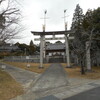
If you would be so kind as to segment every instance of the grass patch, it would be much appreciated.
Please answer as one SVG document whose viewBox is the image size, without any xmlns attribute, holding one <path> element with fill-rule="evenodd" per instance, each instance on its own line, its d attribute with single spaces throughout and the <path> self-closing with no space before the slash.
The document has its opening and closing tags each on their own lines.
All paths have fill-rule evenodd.
<svg viewBox="0 0 100 100">
<path fill-rule="evenodd" d="M 0 100 L 10 100 L 12 98 L 17 97 L 15 96 L 20 95 L 24 93 L 22 86 L 13 79 L 9 74 L 4 71 L 3 72 L 0 68 Z"/>
<path fill-rule="evenodd" d="M 44 69 L 43 67 L 43 69 L 39 69 L 39 65 L 41 64 L 37 63 L 29 63 L 30 65 L 29 69 L 27 66 L 28 63 L 18 62 L 4 62 L 6 63 L 14 66 L 17 67 L 27 70 L 38 73 L 42 73 L 51 65 L 49 64 L 43 64 Z"/>
<path fill-rule="evenodd" d="M 65 63 L 62 63 L 62 65 L 67 73 L 69 74 L 67 75 L 71 78 L 80 78 L 93 79 L 100 79 L 100 67 L 92 67 L 92 72 L 85 72 L 84 76 L 83 74 L 82 76 L 80 67 L 66 68 L 65 69 L 66 65 Z M 43 64 L 44 68 L 42 69 L 37 68 L 39 67 L 39 63 L 30 63 L 30 68 L 27 68 L 27 63 L 13 62 L 6 62 L 6 63 L 17 67 L 22 68 L 26 70 L 27 70 L 38 73 L 42 73 L 51 65 L 49 64 Z"/>
<path fill-rule="evenodd" d="M 92 72 L 85 72 L 85 74 L 83 76 L 81 73 L 81 68 L 80 67 L 66 68 L 65 69 L 66 65 L 67 64 L 62 64 L 62 65 L 66 71 L 68 73 L 69 77 L 73 78 L 77 77 L 75 78 L 80 78 L 93 79 L 100 79 L 100 67 L 92 67 Z"/>
</svg>

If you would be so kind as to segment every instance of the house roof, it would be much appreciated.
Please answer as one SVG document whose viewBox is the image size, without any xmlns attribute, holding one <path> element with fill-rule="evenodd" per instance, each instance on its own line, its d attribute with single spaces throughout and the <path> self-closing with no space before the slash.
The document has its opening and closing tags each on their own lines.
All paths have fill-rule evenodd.
<svg viewBox="0 0 100 100">
<path fill-rule="evenodd" d="M 19 49 L 18 46 L 13 45 L 11 46 L 7 44 L 6 45 L 2 45 L 0 48 L 0 51 L 5 51 L 18 50 Z"/>
</svg>

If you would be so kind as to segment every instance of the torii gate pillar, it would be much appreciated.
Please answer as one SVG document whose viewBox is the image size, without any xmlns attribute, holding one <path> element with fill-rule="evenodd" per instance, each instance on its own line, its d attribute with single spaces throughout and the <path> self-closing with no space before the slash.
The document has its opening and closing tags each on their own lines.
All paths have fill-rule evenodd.
<svg viewBox="0 0 100 100">
<path fill-rule="evenodd" d="M 40 37 L 40 64 L 39 68 L 43 68 L 43 42 L 44 36 L 42 34 Z"/>
<path fill-rule="evenodd" d="M 69 50 L 68 39 L 67 35 L 65 35 L 65 40 L 66 52 L 66 57 L 67 63 L 67 67 L 71 67 L 70 64 L 70 63 Z"/>
<path fill-rule="evenodd" d="M 44 51 L 45 41 L 45 35 L 40 35 L 40 64 L 39 68 L 43 68 L 43 59 L 45 56 L 45 51 L 44 53 L 45 49 Z M 45 32 L 45 25 L 43 25 L 43 32 Z"/>
<path fill-rule="evenodd" d="M 67 66 L 66 67 L 70 68 L 71 66 L 70 67 L 70 62 L 69 49 L 68 36 L 67 35 L 69 34 L 66 34 L 67 28 L 67 23 L 65 23 L 65 42 L 66 50 L 66 54 Z"/>
</svg>

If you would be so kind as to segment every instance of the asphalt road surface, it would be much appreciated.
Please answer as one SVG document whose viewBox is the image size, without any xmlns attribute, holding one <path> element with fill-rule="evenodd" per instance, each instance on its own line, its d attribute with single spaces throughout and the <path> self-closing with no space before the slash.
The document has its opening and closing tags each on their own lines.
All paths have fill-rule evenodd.
<svg viewBox="0 0 100 100">
<path fill-rule="evenodd" d="M 98 87 L 93 89 L 92 89 L 82 93 L 80 93 L 74 96 L 64 99 L 62 100 L 100 100 L 100 87 Z"/>
</svg>

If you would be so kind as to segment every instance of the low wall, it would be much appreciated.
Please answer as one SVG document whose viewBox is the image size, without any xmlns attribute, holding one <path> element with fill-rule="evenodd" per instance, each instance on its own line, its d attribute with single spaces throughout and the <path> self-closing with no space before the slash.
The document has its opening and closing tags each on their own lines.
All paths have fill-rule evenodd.
<svg viewBox="0 0 100 100">
<path fill-rule="evenodd" d="M 36 63 L 40 62 L 39 55 L 35 55 L 37 56 L 16 56 L 4 57 L 4 61 L 17 62 L 32 62 Z"/>
<path fill-rule="evenodd" d="M 14 56 L 6 57 L 5 56 L 4 61 L 17 62 L 28 62 L 39 63 L 40 61 L 40 55 L 36 55 L 32 56 Z M 49 57 L 43 60 L 44 63 L 56 63 L 54 62 L 58 63 L 57 62 L 61 63 L 65 62 L 65 58 L 61 57 Z"/>
</svg>

